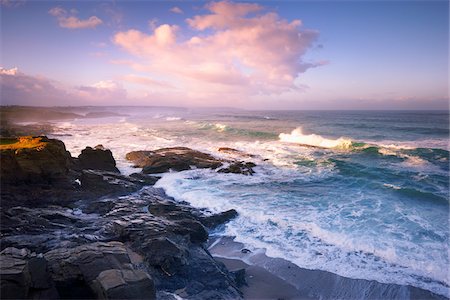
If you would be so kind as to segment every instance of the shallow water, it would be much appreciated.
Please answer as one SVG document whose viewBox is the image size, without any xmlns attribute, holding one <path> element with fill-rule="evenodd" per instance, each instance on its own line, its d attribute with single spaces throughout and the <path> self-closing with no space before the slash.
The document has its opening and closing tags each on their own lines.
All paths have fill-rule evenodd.
<svg viewBox="0 0 450 300">
<path fill-rule="evenodd" d="M 218 147 L 231 147 L 258 156 L 252 160 L 259 165 L 254 176 L 217 173 L 211 170 L 194 170 L 165 174 L 156 185 L 164 188 L 169 195 L 198 207 L 207 207 L 214 211 L 235 208 L 241 214 L 223 229 L 224 234 L 234 236 L 251 247 L 266 248 L 268 255 L 285 258 L 304 268 L 326 270 L 348 277 L 370 279 L 386 283 L 408 284 L 449 296 L 449 146 L 448 112 L 292 112 L 221 110 L 175 110 L 122 108 L 116 110 L 129 116 L 75 121 L 58 124 L 57 137 L 63 140 L 72 155 L 77 155 L 86 146 L 101 144 L 112 150 L 121 171 L 128 174 L 135 171 L 125 159 L 125 154 L 130 151 L 175 146 L 186 146 L 222 157 L 231 156 L 217 151 Z M 235 157 L 244 160 L 249 158 Z"/>
</svg>

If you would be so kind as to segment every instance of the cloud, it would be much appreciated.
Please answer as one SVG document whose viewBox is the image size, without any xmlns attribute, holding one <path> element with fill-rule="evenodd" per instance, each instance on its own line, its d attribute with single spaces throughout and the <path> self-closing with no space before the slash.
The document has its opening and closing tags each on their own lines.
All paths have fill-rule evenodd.
<svg viewBox="0 0 450 300">
<path fill-rule="evenodd" d="M 83 100 L 92 104 L 112 104 L 123 103 L 127 101 L 127 93 L 120 83 L 110 80 L 106 80 L 104 81 L 100 81 L 94 84 L 87 86 L 81 86 L 76 88 L 76 95 Z"/>
<path fill-rule="evenodd" d="M 26 1 L 24 0 L 0 0 L 0 6 L 1 6 L 9 8 L 14 8 L 19 7 L 25 4 Z"/>
<path fill-rule="evenodd" d="M 174 8 L 173 6 L 170 10 L 170 12 L 172 12 L 178 14 L 183 14 L 183 12 L 179 7 L 175 6 Z"/>
<path fill-rule="evenodd" d="M 148 86 L 159 87 L 172 88 L 174 87 L 170 84 L 147 77 L 139 76 L 133 74 L 129 74 L 122 77 L 123 80 L 132 83 Z"/>
<path fill-rule="evenodd" d="M 232 94 L 236 97 L 270 93 L 281 93 L 292 90 L 299 90 L 295 82 L 299 74 L 324 63 L 306 62 L 302 60 L 307 50 L 313 47 L 318 35 L 317 31 L 303 28 L 301 20 L 287 21 L 274 12 L 266 12 L 264 7 L 258 4 L 244 3 L 235 3 L 224 1 L 211 3 L 205 6 L 209 13 L 194 16 L 186 21 L 195 34 L 187 38 L 181 33 L 182 29 L 176 25 L 162 24 L 149 33 L 134 29 L 116 33 L 112 39 L 115 44 L 134 56 L 136 60 L 129 66 L 138 71 L 152 73 L 154 78 L 169 78 L 176 87 L 186 90 L 191 97 L 210 97 L 224 96 L 224 93 Z"/>
<path fill-rule="evenodd" d="M 92 104 L 107 105 L 125 103 L 130 100 L 127 95 L 126 91 L 121 84 L 111 80 L 100 81 L 91 85 L 74 87 L 66 86 L 56 81 L 40 76 L 33 76 L 22 73 L 16 68 L 6 69 L 0 67 L 0 89 L 2 105 L 28 105 L 43 106 L 66 105 L 94 105 Z"/>
<path fill-rule="evenodd" d="M 77 29 L 94 28 L 103 23 L 101 19 L 96 16 L 92 16 L 85 20 L 80 19 L 75 16 L 76 12 L 73 10 L 69 13 L 64 9 L 60 7 L 55 7 L 49 10 L 49 14 L 57 18 L 59 26 L 63 28 L 73 29 Z"/>
<path fill-rule="evenodd" d="M 46 78 L 35 76 L 30 76 L 21 72 L 16 68 L 8 69 L 0 68 L 0 77 L 1 75 L 0 88 L 2 105 L 39 105 L 37 106 L 46 105 L 51 105 L 58 104 L 59 102 L 68 100 L 68 93 L 58 85 L 59 84 Z"/>
</svg>

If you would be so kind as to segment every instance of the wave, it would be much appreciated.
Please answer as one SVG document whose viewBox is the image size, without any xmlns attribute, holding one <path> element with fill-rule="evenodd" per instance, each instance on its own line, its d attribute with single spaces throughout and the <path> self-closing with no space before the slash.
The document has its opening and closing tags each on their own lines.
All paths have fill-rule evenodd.
<svg viewBox="0 0 450 300">
<path fill-rule="evenodd" d="M 338 139 L 328 139 L 323 137 L 319 135 L 313 134 L 308 135 L 304 134 L 302 129 L 303 128 L 299 127 L 295 129 L 289 134 L 285 133 L 279 133 L 279 138 L 281 142 L 294 143 L 302 145 L 306 145 L 315 147 L 326 148 L 344 149 L 348 149 L 352 148 L 352 140 L 342 137 Z"/>
</svg>

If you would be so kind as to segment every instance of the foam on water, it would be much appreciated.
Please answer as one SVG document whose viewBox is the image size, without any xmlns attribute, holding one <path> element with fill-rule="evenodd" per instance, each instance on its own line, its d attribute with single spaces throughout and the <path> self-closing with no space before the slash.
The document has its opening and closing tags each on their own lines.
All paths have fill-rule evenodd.
<svg viewBox="0 0 450 300">
<path fill-rule="evenodd" d="M 417 211 L 404 206 L 396 206 L 395 214 L 379 200 L 373 199 L 370 205 L 361 205 L 368 198 L 361 195 L 361 199 L 341 204 L 327 204 L 323 210 L 315 204 L 305 202 L 295 207 L 287 199 L 291 195 L 280 193 L 271 196 L 264 187 L 271 178 L 264 176 L 264 171 L 259 170 L 257 179 L 252 178 L 245 183 L 246 188 L 238 187 L 239 181 L 243 181 L 242 175 L 224 174 L 219 175 L 207 170 L 194 170 L 178 173 L 167 173 L 155 186 L 164 188 L 169 195 L 177 199 L 186 201 L 197 207 L 206 207 L 216 212 L 234 208 L 238 210 L 240 216 L 228 224 L 225 231 L 226 235 L 236 236 L 237 240 L 253 247 L 266 249 L 269 256 L 285 258 L 304 268 L 326 270 L 351 278 L 364 278 L 386 283 L 408 284 L 427 289 L 443 295 L 448 295 L 447 258 L 448 251 L 443 244 L 426 239 L 426 244 L 414 244 L 415 233 L 406 231 L 392 222 L 398 218 L 410 223 L 417 232 L 429 230 L 433 226 Z M 287 180 L 278 182 L 278 186 L 290 186 L 296 180 L 293 174 L 289 177 L 284 174 L 277 177 Z M 445 227 L 435 234 L 442 240 L 446 239 Z M 371 224 L 358 230 L 358 224 L 365 221 Z M 255 192 L 254 188 L 257 184 L 263 192 Z M 395 189 L 399 187 L 386 185 Z"/>
<path fill-rule="evenodd" d="M 316 134 L 304 135 L 301 127 L 295 129 L 289 134 L 284 133 L 280 133 L 279 137 L 282 142 L 296 143 L 296 144 L 313 146 L 325 148 L 334 148 L 347 149 L 352 146 L 352 140 L 348 139 L 342 137 L 338 139 L 328 139 Z"/>
</svg>

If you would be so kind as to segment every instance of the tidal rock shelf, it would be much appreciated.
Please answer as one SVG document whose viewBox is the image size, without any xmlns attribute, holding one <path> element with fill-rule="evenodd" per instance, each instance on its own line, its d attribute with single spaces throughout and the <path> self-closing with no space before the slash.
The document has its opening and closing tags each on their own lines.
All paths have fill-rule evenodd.
<svg viewBox="0 0 450 300">
<path fill-rule="evenodd" d="M 116 168 L 112 153 L 100 146 L 84 149 L 78 158 L 71 157 L 62 142 L 44 137 L 23 137 L 14 139 L 2 139 L 1 156 L 1 235 L 0 270 L 2 299 L 35 299 L 90 299 L 94 298 L 113 299 L 174 299 L 178 296 L 189 299 L 238 299 L 242 297 L 236 280 L 237 275 L 227 270 L 224 265 L 213 258 L 206 248 L 209 228 L 213 228 L 235 217 L 237 212 L 232 210 L 215 215 L 176 201 L 166 195 L 163 190 L 151 187 L 158 178 L 141 173 L 128 176 L 121 175 Z"/>
</svg>

